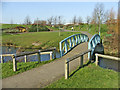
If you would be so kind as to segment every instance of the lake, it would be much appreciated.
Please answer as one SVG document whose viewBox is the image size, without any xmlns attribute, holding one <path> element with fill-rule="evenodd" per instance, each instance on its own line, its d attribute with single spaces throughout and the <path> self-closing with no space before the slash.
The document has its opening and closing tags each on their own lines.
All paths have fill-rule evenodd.
<svg viewBox="0 0 120 90">
<path fill-rule="evenodd" d="M 16 54 L 16 53 L 18 49 L 19 48 L 11 47 L 2 46 L 2 54 Z M 38 59 L 37 55 L 29 55 L 27 56 L 28 62 L 33 61 L 38 61 Z M 45 61 L 50 60 L 50 55 L 48 54 L 43 54 L 45 55 L 41 55 L 41 61 Z M 9 57 L 4 57 L 4 62 L 12 61 L 12 57 L 8 56 Z M 18 57 L 16 60 L 20 62 L 24 62 L 24 57 Z M 56 51 L 56 58 L 60 58 L 60 53 Z M 53 57 L 54 60 L 54 55 L 52 55 Z M 1 64 L 1 60 L 0 62 Z M 1 57 L 0 56 L 0 58 L 1 58 Z"/>
</svg>

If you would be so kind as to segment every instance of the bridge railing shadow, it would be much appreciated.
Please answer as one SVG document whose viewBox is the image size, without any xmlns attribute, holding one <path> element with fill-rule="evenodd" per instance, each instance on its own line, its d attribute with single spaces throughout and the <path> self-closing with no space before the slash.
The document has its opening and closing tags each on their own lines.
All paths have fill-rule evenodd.
<svg viewBox="0 0 120 90">
<path fill-rule="evenodd" d="M 82 65 L 84 66 L 79 66 L 78 69 L 77 69 L 70 74 L 69 77 L 69 78 L 73 76 L 76 72 L 80 70 L 80 69 L 85 67 L 94 62 L 88 61 L 87 64 Z"/>
<path fill-rule="evenodd" d="M 91 50 L 88 50 L 84 52 L 73 56 L 74 57 L 67 58 L 65 61 L 65 79 L 67 79 L 71 76 L 81 68 L 87 66 L 89 63 L 90 65 L 91 60 L 90 58 L 88 63 L 83 65 L 83 56 L 89 52 L 91 53 Z M 81 57 L 81 58 L 80 62 L 81 60 L 80 67 L 69 76 L 69 63 L 77 58 L 78 58 Z"/>
</svg>

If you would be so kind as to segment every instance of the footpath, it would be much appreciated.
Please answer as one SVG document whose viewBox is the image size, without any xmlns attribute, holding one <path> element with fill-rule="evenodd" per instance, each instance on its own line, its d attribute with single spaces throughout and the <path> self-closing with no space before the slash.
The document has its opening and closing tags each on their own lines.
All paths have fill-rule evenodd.
<svg viewBox="0 0 120 90">
<path fill-rule="evenodd" d="M 78 45 L 74 48 L 71 51 L 61 58 L 58 59 L 52 62 L 41 66 L 27 71 L 10 77 L 3 79 L 2 80 L 2 88 L 44 88 L 45 86 L 50 84 L 64 76 L 65 70 L 65 60 L 69 57 L 71 57 L 79 53 L 86 51 L 88 48 L 88 42 L 84 42 L 86 43 L 82 43 Z M 80 64 L 79 61 L 80 63 L 80 58 L 77 58 L 77 59 L 71 62 L 70 63 L 70 72 L 76 69 Z M 89 39 L 93 36 L 92 35 L 84 31 L 81 31 L 81 33 L 88 35 Z M 84 62 L 86 62 L 88 60 L 87 55 L 88 54 L 84 55 Z"/>
</svg>

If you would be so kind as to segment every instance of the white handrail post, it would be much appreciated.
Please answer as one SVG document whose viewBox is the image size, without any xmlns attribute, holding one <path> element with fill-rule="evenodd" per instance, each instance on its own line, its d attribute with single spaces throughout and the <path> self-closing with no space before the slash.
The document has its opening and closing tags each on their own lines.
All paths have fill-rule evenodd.
<svg viewBox="0 0 120 90">
<path fill-rule="evenodd" d="M 98 64 L 98 55 L 96 54 L 95 53 L 96 57 L 96 67 Z"/>
<path fill-rule="evenodd" d="M 50 60 L 52 60 L 52 53 L 54 52 L 50 52 Z"/>
<path fill-rule="evenodd" d="M 25 64 L 27 61 L 27 55 L 23 56 L 25 57 Z"/>
<path fill-rule="evenodd" d="M 3 63 L 3 56 L 1 54 L 1 63 Z"/>
<path fill-rule="evenodd" d="M 13 71 L 17 71 L 17 64 L 16 59 L 16 55 L 13 55 L 12 59 L 13 57 Z"/>
<path fill-rule="evenodd" d="M 42 62 L 41 61 L 40 49 L 37 54 L 38 54 L 38 63 Z"/>
<path fill-rule="evenodd" d="M 66 60 L 65 61 L 65 79 L 68 79 L 69 77 L 69 61 L 68 63 L 69 59 L 68 59 Z"/>
</svg>

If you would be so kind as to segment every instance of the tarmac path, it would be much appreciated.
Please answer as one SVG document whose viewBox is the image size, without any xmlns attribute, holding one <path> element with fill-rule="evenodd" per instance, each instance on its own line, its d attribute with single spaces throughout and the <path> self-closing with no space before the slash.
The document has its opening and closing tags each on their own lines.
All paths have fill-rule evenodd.
<svg viewBox="0 0 120 90">
<path fill-rule="evenodd" d="M 69 52 L 64 56 L 63 57 L 56 60 L 50 63 L 42 65 L 42 66 L 35 68 L 32 69 L 27 71 L 10 77 L 3 79 L 2 80 L 2 88 L 43 88 L 47 85 L 48 85 L 53 82 L 59 79 L 63 76 L 64 76 L 65 70 L 64 72 L 65 68 L 64 70 L 65 63 L 65 59 L 67 59 L 67 58 L 75 55 L 82 52 L 86 51 L 88 48 L 88 42 L 84 42 L 86 43 L 82 43 L 78 45 Z M 77 59 L 71 62 L 70 63 L 70 71 L 72 71 L 76 69 L 80 64 L 79 61 L 80 63 L 80 58 L 77 58 Z M 93 36 L 87 32 L 83 31 L 80 32 L 87 35 L 88 35 L 89 39 Z M 85 63 L 88 59 L 87 60 L 87 55 L 88 54 L 84 55 L 84 61 Z"/>
</svg>

